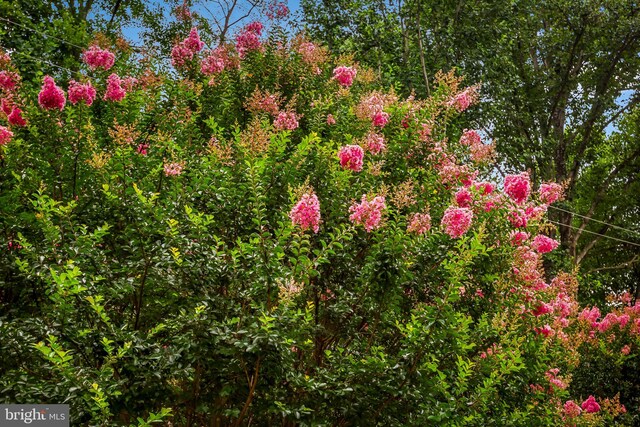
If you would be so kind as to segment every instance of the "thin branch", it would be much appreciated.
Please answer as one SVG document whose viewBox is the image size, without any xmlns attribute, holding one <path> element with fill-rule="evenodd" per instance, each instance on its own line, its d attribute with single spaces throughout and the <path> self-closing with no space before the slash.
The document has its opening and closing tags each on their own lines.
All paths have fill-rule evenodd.
<svg viewBox="0 0 640 427">
<path fill-rule="evenodd" d="M 611 266 L 602 267 L 594 269 L 589 270 L 584 274 L 589 274 L 601 271 L 618 269 L 622 269 L 630 266 L 640 261 L 640 255 L 636 254 L 632 259 L 626 262 L 617 265 Z"/>
</svg>

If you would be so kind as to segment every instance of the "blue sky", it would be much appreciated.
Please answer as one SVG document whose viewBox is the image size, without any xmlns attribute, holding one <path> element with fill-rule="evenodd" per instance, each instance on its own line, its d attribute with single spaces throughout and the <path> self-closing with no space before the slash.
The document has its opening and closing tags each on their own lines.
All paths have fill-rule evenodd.
<svg viewBox="0 0 640 427">
<path fill-rule="evenodd" d="M 194 0 L 191 9 L 191 11 L 196 13 L 202 17 L 206 18 L 211 16 L 210 12 L 215 14 L 217 9 L 216 6 L 216 2 L 210 1 L 200 1 Z M 165 18 L 167 21 L 176 19 L 171 14 L 172 9 L 175 7 L 175 3 L 173 2 L 155 0 L 148 3 L 154 7 L 160 7 L 163 9 Z M 127 39 L 135 44 L 141 43 L 139 36 L 141 29 L 131 25 L 122 28 L 123 34 Z M 300 0 L 279 0 L 286 4 L 290 10 L 290 19 L 295 21 L 297 13 L 300 9 Z M 262 21 L 266 21 L 266 17 L 257 14 L 253 17 Z M 244 0 L 239 0 L 238 4 L 241 6 L 248 3 Z M 236 17 L 242 16 L 237 14 L 236 13 Z"/>
</svg>

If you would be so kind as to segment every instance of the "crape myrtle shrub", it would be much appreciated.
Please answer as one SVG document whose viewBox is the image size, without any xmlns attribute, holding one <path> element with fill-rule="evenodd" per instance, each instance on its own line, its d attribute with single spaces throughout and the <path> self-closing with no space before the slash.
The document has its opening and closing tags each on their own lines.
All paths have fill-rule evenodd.
<svg viewBox="0 0 640 427">
<path fill-rule="evenodd" d="M 452 73 L 437 75 L 434 93 L 428 100 L 402 99 L 376 85 L 375 74 L 344 57 L 331 59 L 323 48 L 303 38 L 266 37 L 259 22 L 244 27 L 232 42 L 207 51 L 195 28 L 172 48 L 172 70 L 162 72 L 162 58 L 136 57 L 121 43 L 114 45 L 102 36 L 84 52 L 81 71 L 72 82 L 46 75 L 36 89 L 21 80 L 7 53 L 1 57 L 0 278 L 0 402 L 70 403 L 74 425 L 382 425 L 629 425 L 637 415 L 637 357 L 640 308 L 623 295 L 614 297 L 607 310 L 576 305 L 576 280 L 565 272 L 546 278 L 541 261 L 558 245 L 545 218 L 546 208 L 561 197 L 562 187 L 551 182 L 533 190 L 526 172 L 488 181 L 492 148 L 478 131 L 457 128 L 454 121 L 475 102 L 478 87 L 465 88 Z"/>
</svg>

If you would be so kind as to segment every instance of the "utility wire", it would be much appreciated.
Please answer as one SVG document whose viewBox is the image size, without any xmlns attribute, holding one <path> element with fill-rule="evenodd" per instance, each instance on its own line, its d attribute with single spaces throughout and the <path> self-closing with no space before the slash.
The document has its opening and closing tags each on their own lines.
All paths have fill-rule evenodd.
<svg viewBox="0 0 640 427">
<path fill-rule="evenodd" d="M 596 235 L 609 239 L 617 241 L 635 246 L 640 247 L 640 244 L 613 237 L 598 233 L 594 232 L 585 229 L 581 231 L 588 233 Z M 548 220 L 551 223 L 561 226 L 566 226 L 573 229 L 577 230 L 581 230 L 577 227 L 576 227 L 569 225 L 559 223 L 554 221 Z"/>
<path fill-rule="evenodd" d="M 554 206 L 548 206 L 550 207 L 557 210 L 567 213 L 569 213 L 576 216 L 587 219 L 587 220 L 597 222 L 608 226 L 612 228 L 617 229 L 631 233 L 636 233 L 634 234 L 640 235 L 640 232 L 628 229 L 611 224 L 595 219 L 587 217 L 571 211 L 567 210 Z"/>
<path fill-rule="evenodd" d="M 21 27 L 25 29 L 39 34 L 45 37 L 54 39 L 67 44 L 74 47 L 84 50 L 86 48 L 81 46 L 80 46 L 63 39 L 45 33 L 35 29 L 13 21 L 9 19 L 0 16 L 0 20 L 2 20 Z"/>
<path fill-rule="evenodd" d="M 19 51 L 15 51 L 11 53 L 14 54 L 14 53 L 30 58 L 35 62 L 39 62 L 44 63 L 50 66 L 55 67 L 62 70 L 67 71 L 73 74 L 77 73 L 77 71 L 74 71 L 68 68 L 57 65 L 49 61 L 39 58 L 37 58 L 33 56 L 23 52 Z M 3 46 L 2 49 L 6 50 Z"/>
</svg>

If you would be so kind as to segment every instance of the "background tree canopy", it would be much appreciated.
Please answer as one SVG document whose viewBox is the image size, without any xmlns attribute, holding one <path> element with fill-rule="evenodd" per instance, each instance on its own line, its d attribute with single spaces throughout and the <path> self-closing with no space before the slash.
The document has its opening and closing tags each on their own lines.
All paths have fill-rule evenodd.
<svg viewBox="0 0 640 427">
<path fill-rule="evenodd" d="M 640 297 L 640 278 L 639 259 L 640 225 L 638 173 L 640 169 L 637 108 L 640 65 L 640 28 L 639 7 L 636 1 L 477 1 L 405 1 L 391 2 L 367 1 L 302 0 L 306 29 L 312 36 L 321 39 L 335 52 L 355 51 L 357 59 L 378 69 L 384 79 L 404 92 L 415 91 L 417 96 L 428 96 L 431 83 L 427 77 L 439 70 L 457 67 L 470 83 L 481 82 L 483 100 L 469 117 L 466 125 L 482 129 L 497 142 L 499 157 L 496 167 L 499 172 L 527 169 L 535 181 L 552 180 L 567 186 L 567 200 L 553 212 L 552 219 L 558 223 L 562 243 L 573 264 L 589 277 L 589 290 L 583 288 L 583 297 L 598 299 L 605 288 L 631 289 Z"/>
</svg>

